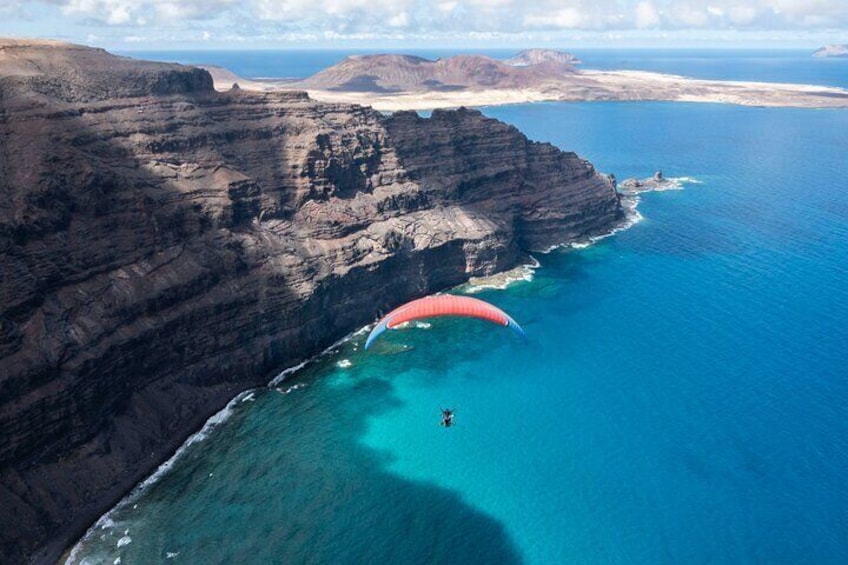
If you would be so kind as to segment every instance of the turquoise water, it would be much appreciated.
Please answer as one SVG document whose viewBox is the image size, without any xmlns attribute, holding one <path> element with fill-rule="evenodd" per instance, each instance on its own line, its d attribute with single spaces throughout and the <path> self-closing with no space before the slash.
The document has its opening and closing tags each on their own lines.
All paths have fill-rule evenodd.
<svg viewBox="0 0 848 565">
<path fill-rule="evenodd" d="M 293 563 L 848 563 L 848 352 L 848 178 L 848 111 L 744 108 L 709 104 L 589 103 L 520 105 L 485 109 L 486 114 L 514 124 L 531 137 L 573 150 L 620 178 L 648 176 L 661 167 L 667 176 L 693 178 L 682 190 L 643 195 L 639 209 L 645 220 L 586 249 L 540 255 L 534 280 L 477 295 L 509 311 L 531 336 L 527 345 L 491 325 L 467 320 L 434 320 L 429 326 L 389 332 L 367 354 L 360 333 L 275 387 L 235 400 L 226 419 L 186 449 L 162 476 L 105 518 L 76 552 L 77 561 L 104 562 Z M 440 406 L 456 408 L 455 427 L 438 426 Z M 790 81 L 794 58 L 776 73 Z"/>
</svg>

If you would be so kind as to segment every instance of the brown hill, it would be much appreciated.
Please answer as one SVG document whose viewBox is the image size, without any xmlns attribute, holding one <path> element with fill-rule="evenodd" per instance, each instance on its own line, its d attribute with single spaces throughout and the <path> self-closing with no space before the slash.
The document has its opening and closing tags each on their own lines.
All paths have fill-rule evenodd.
<svg viewBox="0 0 848 565">
<path fill-rule="evenodd" d="M 385 93 L 419 91 L 453 91 L 469 89 L 515 89 L 540 87 L 557 80 L 565 73 L 574 71 L 572 64 L 547 56 L 539 55 L 535 63 L 516 65 L 479 55 L 460 55 L 434 61 L 411 55 L 379 54 L 375 55 L 353 56 L 302 81 L 291 84 L 292 88 Z M 533 55 L 528 55 L 528 61 L 533 60 Z"/>
</svg>

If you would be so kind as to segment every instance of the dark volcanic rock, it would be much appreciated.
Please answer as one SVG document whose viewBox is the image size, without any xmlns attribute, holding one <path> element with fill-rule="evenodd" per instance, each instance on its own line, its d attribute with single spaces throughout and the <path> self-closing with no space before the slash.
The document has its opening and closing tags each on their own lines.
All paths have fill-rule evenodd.
<svg viewBox="0 0 848 565">
<path fill-rule="evenodd" d="M 618 198 L 610 183 L 585 161 L 548 145 L 531 142 L 515 129 L 470 110 L 436 111 L 429 120 L 405 112 L 388 117 L 361 107 L 318 104 L 301 93 L 214 93 L 208 73 L 188 67 L 138 62 L 75 46 L 0 41 L 0 433 L 0 562 L 49 561 L 239 391 L 264 383 L 279 369 L 310 356 L 400 302 L 513 266 L 529 251 L 608 230 L 622 216 Z"/>
<path fill-rule="evenodd" d="M 607 231 L 622 216 L 618 199 L 602 196 L 614 190 L 606 177 L 597 174 L 591 164 L 571 152 L 563 152 L 548 143 L 531 142 L 514 127 L 482 116 L 481 112 L 461 108 L 456 111 L 435 110 L 429 119 L 420 118 L 415 112 L 399 112 L 385 119 L 385 124 L 408 174 L 425 188 L 431 202 L 442 204 L 461 202 L 464 209 L 484 214 L 504 229 L 507 237 L 522 250 L 547 249 L 552 245 Z"/>
<path fill-rule="evenodd" d="M 664 177 L 662 171 L 657 171 L 651 178 L 641 179 L 630 178 L 618 183 L 616 187 L 619 193 L 624 196 L 631 196 L 646 192 L 673 190 L 680 189 L 682 186 L 679 179 Z"/>
</svg>

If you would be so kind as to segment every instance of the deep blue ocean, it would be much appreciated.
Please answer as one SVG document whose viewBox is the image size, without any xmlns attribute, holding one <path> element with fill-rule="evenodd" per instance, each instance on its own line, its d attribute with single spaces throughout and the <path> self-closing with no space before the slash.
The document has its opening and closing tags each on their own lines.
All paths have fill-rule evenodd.
<svg viewBox="0 0 848 565">
<path fill-rule="evenodd" d="M 767 109 L 692 103 L 544 103 L 484 108 L 486 114 L 518 126 L 528 137 L 574 151 L 619 178 L 649 176 L 661 168 L 667 177 L 687 177 L 682 190 L 643 194 L 639 208 L 643 221 L 590 247 L 540 254 L 533 280 L 475 294 L 505 309 L 526 329 L 529 343 L 482 321 L 441 319 L 383 335 L 384 347 L 363 352 L 361 332 L 273 387 L 240 396 L 151 481 L 99 522 L 75 551 L 73 563 L 126 563 L 629 563 L 848 563 L 848 110 Z M 660 51 L 580 51 L 585 68 L 634 68 L 702 77 L 812 83 L 848 87 L 848 60 L 814 60 L 806 52 Z M 303 76 L 339 59 L 339 52 L 155 53 L 157 59 L 224 64 L 246 76 Z M 439 427 L 439 407 L 455 408 L 455 427 Z"/>
</svg>

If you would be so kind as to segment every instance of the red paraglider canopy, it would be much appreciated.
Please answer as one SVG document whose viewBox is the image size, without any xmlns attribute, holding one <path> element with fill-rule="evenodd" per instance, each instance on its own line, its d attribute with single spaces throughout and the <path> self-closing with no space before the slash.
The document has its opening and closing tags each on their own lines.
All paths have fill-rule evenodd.
<svg viewBox="0 0 848 565">
<path fill-rule="evenodd" d="M 508 315 L 498 308 L 482 300 L 466 296 L 446 295 L 436 295 L 417 299 L 400 306 L 382 318 L 369 335 L 365 345 L 366 350 L 385 329 L 391 329 L 403 323 L 419 319 L 446 316 L 455 316 L 476 318 L 486 320 L 499 325 L 509 327 L 521 335 L 525 335 L 521 327 Z"/>
</svg>

